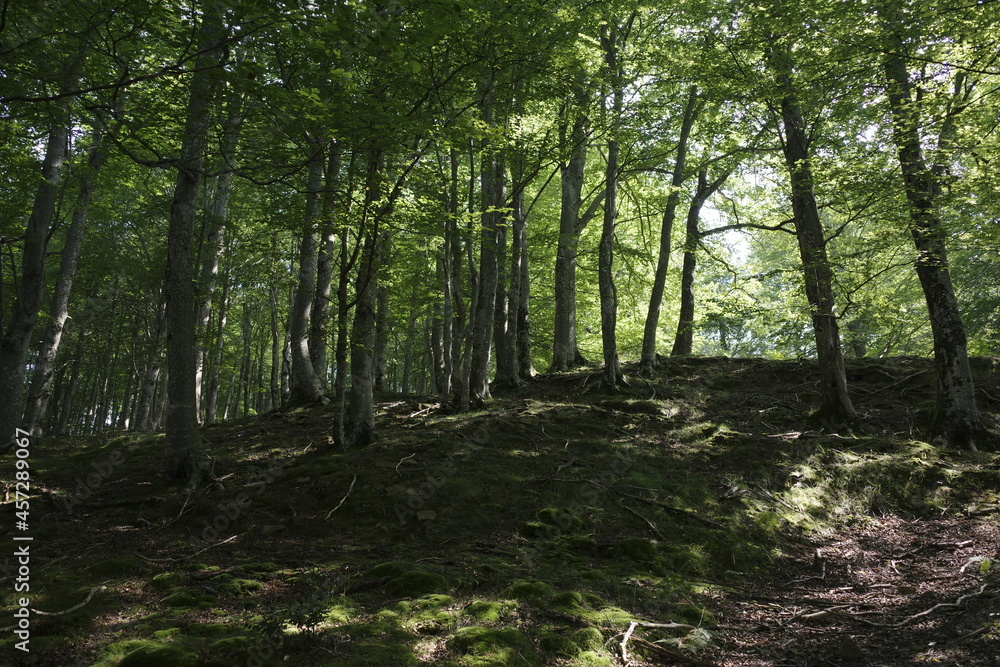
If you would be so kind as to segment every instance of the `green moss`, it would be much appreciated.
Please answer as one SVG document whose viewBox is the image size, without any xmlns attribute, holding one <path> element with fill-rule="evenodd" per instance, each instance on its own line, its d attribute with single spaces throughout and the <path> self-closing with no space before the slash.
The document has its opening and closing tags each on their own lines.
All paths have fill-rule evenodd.
<svg viewBox="0 0 1000 667">
<path fill-rule="evenodd" d="M 589 555 L 596 553 L 597 547 L 596 541 L 590 537 L 579 535 L 558 535 L 554 541 L 557 549 L 572 553 L 586 554 Z"/>
<path fill-rule="evenodd" d="M 598 629 L 591 627 L 585 627 L 574 632 L 571 636 L 574 642 L 582 649 L 596 652 L 601 651 L 604 647 L 604 638 L 602 633 Z"/>
<path fill-rule="evenodd" d="M 554 595 L 555 591 L 551 585 L 545 581 L 531 580 L 517 580 L 507 588 L 507 595 L 518 600 L 525 600 L 531 602 L 539 602 L 544 599 Z"/>
<path fill-rule="evenodd" d="M 411 648 L 404 644 L 376 642 L 361 642 L 353 648 L 351 655 L 345 663 L 337 662 L 345 667 L 356 667 L 393 666 L 403 667 L 411 665 L 418 665 L 419 663 Z"/>
<path fill-rule="evenodd" d="M 172 627 L 153 632 L 153 636 L 158 639 L 167 639 L 182 632 L 181 628 L 176 627 Z"/>
<path fill-rule="evenodd" d="M 573 661 L 574 667 L 612 667 L 616 664 L 610 656 L 595 651 L 585 651 L 577 655 Z"/>
<path fill-rule="evenodd" d="M 539 521 L 557 528 L 559 532 L 568 533 L 584 529 L 586 526 L 585 522 L 578 516 L 569 510 L 564 508 L 555 508 L 549 507 L 538 511 L 536 515 Z"/>
<path fill-rule="evenodd" d="M 686 604 L 674 608 L 673 615 L 675 621 L 697 626 L 709 626 L 716 625 L 717 621 L 715 615 L 710 611 L 703 607 L 692 604 Z"/>
<path fill-rule="evenodd" d="M 355 603 L 346 597 L 340 597 L 332 599 L 328 603 L 328 607 L 324 617 L 325 622 L 332 625 L 341 625 L 349 622 L 354 619 L 357 613 Z"/>
<path fill-rule="evenodd" d="M 470 604 L 463 610 L 463 614 L 484 623 L 497 623 L 504 617 L 512 612 L 517 607 L 517 603 L 513 601 L 489 601 L 477 600 Z"/>
<path fill-rule="evenodd" d="M 264 589 L 265 585 L 261 582 L 255 580 L 236 578 L 228 574 L 222 574 L 211 579 L 214 587 L 223 592 L 239 597 L 243 597 L 251 595 Z"/>
<path fill-rule="evenodd" d="M 418 597 L 448 589 L 447 579 L 442 575 L 419 570 L 411 570 L 399 576 L 388 583 L 387 587 L 390 592 L 399 597 Z"/>
<path fill-rule="evenodd" d="M 411 608 L 416 609 L 427 609 L 452 605 L 454 604 L 454 600 L 451 596 L 442 594 L 430 594 L 415 600 L 411 604 Z"/>
<path fill-rule="evenodd" d="M 650 540 L 638 537 L 628 537 L 616 542 L 612 551 L 619 556 L 623 556 L 637 562 L 655 562 L 658 555 L 656 547 Z"/>
<path fill-rule="evenodd" d="M 205 594 L 193 589 L 183 588 L 174 588 L 172 593 L 162 600 L 163 604 L 173 607 L 194 607 L 203 609 L 211 607 L 218 603 L 218 599 L 216 596 Z"/>
<path fill-rule="evenodd" d="M 519 529 L 519 533 L 527 539 L 551 539 L 558 534 L 558 530 L 555 526 L 542 522 L 525 522 Z"/>
<path fill-rule="evenodd" d="M 236 568 L 238 571 L 245 573 L 271 573 L 276 572 L 282 569 L 280 566 L 272 562 L 261 562 L 242 565 Z"/>
<path fill-rule="evenodd" d="M 413 570 L 413 565 L 404 562 L 392 561 L 377 565 L 368 571 L 364 576 L 367 578 L 380 578 L 388 576 L 398 577 L 407 572 Z"/>
<path fill-rule="evenodd" d="M 539 663 L 538 658 L 533 651 L 531 643 L 526 636 L 514 629 L 494 629 L 478 626 L 459 629 L 447 642 L 448 649 L 460 655 L 459 663 L 465 667 L 536 667 Z"/>
<path fill-rule="evenodd" d="M 551 598 L 547 606 L 552 610 L 563 614 L 574 615 L 583 611 L 583 597 L 580 593 L 573 591 L 566 591 L 558 594 Z"/>
<path fill-rule="evenodd" d="M 225 637 L 232 634 L 233 628 L 231 625 L 222 623 L 200 624 L 202 623 L 192 623 L 183 629 L 184 634 L 199 637 Z"/>
<path fill-rule="evenodd" d="M 255 644 L 254 640 L 249 637 L 241 635 L 220 639 L 211 644 L 211 651 L 224 654 L 249 651 Z"/>
<path fill-rule="evenodd" d="M 162 591 L 166 591 L 179 586 L 183 578 L 178 572 L 166 572 L 157 575 L 152 578 L 149 583 L 152 588 Z"/>
<path fill-rule="evenodd" d="M 129 652 L 117 663 L 117 667 L 201 667 L 203 663 L 194 653 L 181 647 L 167 644 L 147 643 Z"/>
<path fill-rule="evenodd" d="M 567 658 L 575 656 L 579 651 L 579 647 L 570 639 L 556 632 L 550 631 L 542 631 L 538 637 L 538 646 L 547 658 Z"/>
</svg>

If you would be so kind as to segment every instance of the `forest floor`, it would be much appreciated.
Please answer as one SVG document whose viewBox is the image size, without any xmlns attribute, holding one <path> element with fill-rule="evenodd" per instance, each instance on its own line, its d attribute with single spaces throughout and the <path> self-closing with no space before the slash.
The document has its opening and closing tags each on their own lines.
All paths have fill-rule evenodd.
<svg viewBox="0 0 1000 667">
<path fill-rule="evenodd" d="M 665 360 L 654 378 L 629 377 L 631 386 L 613 397 L 600 392 L 595 369 L 544 376 L 472 413 L 456 414 L 433 399 L 392 395 L 379 404 L 377 442 L 361 451 L 333 449 L 329 406 L 265 414 L 203 430 L 216 480 L 194 489 L 171 487 L 160 476 L 163 436 L 120 435 L 42 439 L 31 443 L 30 654 L 17 650 L 11 627 L 0 638 L 0 664 L 125 667 L 446 665 L 452 667 L 648 665 L 1000 665 L 1000 454 L 950 451 L 925 441 L 922 421 L 933 405 L 934 373 L 926 359 L 859 360 L 848 365 L 854 402 L 865 423 L 864 434 L 822 433 L 807 424 L 818 394 L 811 365 L 791 362 L 689 358 Z M 1000 360 L 975 359 L 983 418 L 1000 431 Z M 0 539 L 10 541 L 15 530 L 14 458 L 4 455 Z M 0 582 L 8 623 L 19 598 L 15 557 L 6 555 Z"/>
</svg>

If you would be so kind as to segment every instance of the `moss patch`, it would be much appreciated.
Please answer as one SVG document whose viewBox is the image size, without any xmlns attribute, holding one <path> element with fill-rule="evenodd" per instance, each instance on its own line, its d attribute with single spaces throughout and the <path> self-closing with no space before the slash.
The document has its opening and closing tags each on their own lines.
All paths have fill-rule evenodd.
<svg viewBox="0 0 1000 667">
<path fill-rule="evenodd" d="M 539 659 L 533 651 L 531 643 L 525 635 L 515 629 L 494 629 L 478 626 L 459 629 L 447 643 L 448 649 L 459 655 L 459 663 L 465 667 L 534 667 L 539 665 Z"/>
</svg>

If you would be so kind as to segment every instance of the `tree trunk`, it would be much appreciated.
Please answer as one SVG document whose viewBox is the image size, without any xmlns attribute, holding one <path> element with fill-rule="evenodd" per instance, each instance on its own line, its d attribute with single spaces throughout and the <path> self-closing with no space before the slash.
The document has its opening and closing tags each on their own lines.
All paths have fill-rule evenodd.
<svg viewBox="0 0 1000 667">
<path fill-rule="evenodd" d="M 934 343 L 935 366 L 938 373 L 937 403 L 932 421 L 932 430 L 950 446 L 977 451 L 977 443 L 982 444 L 990 438 L 981 420 L 975 397 L 975 389 L 968 358 L 966 331 L 950 275 L 946 246 L 947 235 L 937 206 L 941 190 L 938 171 L 928 166 L 923 154 L 919 116 L 919 100 L 914 100 L 908 71 L 901 55 L 905 48 L 901 39 L 891 28 L 884 69 L 889 88 L 889 99 L 893 122 L 893 136 L 904 181 L 911 219 L 910 231 L 917 253 L 915 267 L 923 290 L 929 313 Z M 958 110 L 954 109 L 944 122 L 939 143 L 943 149 L 950 143 L 949 133 L 953 131 L 954 115 Z"/>
<path fill-rule="evenodd" d="M 316 245 L 316 228 L 320 213 L 320 193 L 323 183 L 323 162 L 320 158 L 319 146 L 310 142 L 315 152 L 313 159 L 309 162 L 305 220 L 300 245 L 298 281 L 290 316 L 289 331 L 292 355 L 291 362 L 289 403 L 294 404 L 314 402 L 322 398 L 322 386 L 314 368 L 309 348 L 310 319 L 316 287 L 317 254 Z"/>
<path fill-rule="evenodd" d="M 530 286 L 528 269 L 529 263 L 526 229 L 527 225 L 524 197 L 523 173 L 518 179 L 519 185 L 512 194 L 512 252 L 508 313 L 510 323 L 509 327 L 513 330 L 509 343 L 514 360 L 516 377 L 519 383 L 528 380 L 534 375 L 531 344 L 529 312 Z"/>
<path fill-rule="evenodd" d="M 169 404 L 166 416 L 165 469 L 167 477 L 197 483 L 199 476 L 201 449 L 197 409 L 195 312 L 191 247 L 202 163 L 210 132 L 211 110 L 218 78 L 218 69 L 224 60 L 222 10 L 215 0 L 205 6 L 199 36 L 199 51 L 191 81 L 178 173 L 170 215 L 168 234 L 168 262 L 166 288 L 168 311 L 167 353 L 169 384 Z"/>
<path fill-rule="evenodd" d="M 383 284 L 379 284 L 376 293 L 376 314 L 374 350 L 373 388 L 379 391 L 385 390 L 385 381 L 387 373 L 388 355 L 388 299 L 389 295 L 387 287 Z M 386 256 L 389 252 L 388 247 L 388 237 L 385 236 L 380 249 L 380 264 L 388 265 L 390 261 Z"/>
<path fill-rule="evenodd" d="M 94 129 L 88 163 L 80 179 L 80 189 L 76 211 L 74 211 L 61 254 L 60 268 L 49 311 L 51 318 L 44 333 L 42 345 L 35 362 L 27 406 L 23 420 L 23 428 L 36 437 L 41 436 L 41 427 L 51 395 L 54 367 L 68 314 L 69 298 L 77 268 L 77 263 L 87 223 L 88 207 L 93 196 L 97 174 L 106 160 L 108 152 L 102 141 L 101 129 Z"/>
<path fill-rule="evenodd" d="M 210 191 L 209 201 L 204 211 L 202 242 L 200 253 L 202 260 L 200 278 L 196 287 L 196 396 L 199 418 L 205 412 L 204 387 L 204 377 L 208 344 L 207 336 L 221 256 L 225 244 L 224 238 L 234 174 L 230 167 L 238 144 L 241 127 L 240 118 L 242 109 L 241 98 L 234 95 L 222 124 L 222 143 L 220 165 L 221 173 L 210 180 L 208 187 Z"/>
<path fill-rule="evenodd" d="M 500 233 L 503 215 L 501 209 L 504 204 L 504 165 L 498 154 L 484 154 L 481 159 L 482 203 L 482 223 L 479 280 L 479 294 L 475 312 L 471 342 L 472 346 L 469 385 L 470 401 L 477 405 L 481 405 L 491 398 L 489 376 L 498 282 L 498 258 L 501 238 Z M 492 123 L 492 111 L 486 109 L 486 123 Z"/>
<path fill-rule="evenodd" d="M 317 259 L 316 290 L 313 301 L 309 340 L 309 350 L 314 372 L 324 389 L 327 385 L 328 367 L 327 357 L 329 316 L 334 268 L 334 254 L 336 250 L 336 235 L 333 222 L 336 209 L 336 199 L 341 167 L 341 153 L 339 144 L 334 142 L 331 146 L 325 177 L 325 184 L 319 252 Z"/>
<path fill-rule="evenodd" d="M 218 399 L 221 381 L 223 355 L 225 347 L 226 329 L 231 293 L 231 262 L 227 262 L 227 267 L 224 273 L 223 286 L 218 315 L 218 322 L 214 346 L 208 390 L 205 402 L 205 425 L 215 424 L 217 417 Z"/>
<path fill-rule="evenodd" d="M 67 152 L 68 118 L 59 118 L 49 133 L 41 171 L 41 177 L 25 232 L 20 285 L 6 329 L 0 339 L 0 385 L 5 388 L 6 395 L 0 403 L 0 451 L 14 444 L 16 428 L 20 428 L 24 405 L 25 366 L 32 335 L 45 290 L 45 259 L 49 229 L 54 215 L 62 166 Z"/>
<path fill-rule="evenodd" d="M 611 136 L 608 141 L 605 200 L 602 232 L 599 248 L 599 283 L 602 343 L 604 363 L 603 381 L 605 390 L 617 393 L 619 383 L 624 381 L 617 350 L 617 339 L 616 335 L 618 302 L 613 270 L 614 246 L 616 221 L 618 213 L 617 204 L 619 152 L 619 143 L 615 135 L 619 128 L 624 96 L 618 60 L 618 26 L 612 21 L 610 25 L 601 28 L 601 40 L 605 50 L 605 59 L 609 74 L 612 100 Z"/>
<path fill-rule="evenodd" d="M 376 149 L 371 151 L 366 180 L 366 192 L 362 224 L 363 244 L 358 264 L 355 292 L 356 296 L 355 312 L 350 339 L 350 361 L 351 381 L 350 394 L 347 406 L 345 437 L 342 447 L 360 447 L 368 445 L 374 436 L 374 419 L 375 333 L 377 314 L 378 273 L 380 266 L 380 244 L 382 233 L 379 227 L 381 213 L 375 210 L 380 196 L 380 183 L 383 158 L 380 151 Z"/>
<path fill-rule="evenodd" d="M 683 266 L 682 271 L 680 313 L 671 356 L 692 355 L 695 304 L 694 284 L 697 259 L 696 252 L 702 236 L 699 227 L 700 213 L 703 206 L 710 196 L 720 188 L 728 178 L 731 171 L 726 172 L 711 183 L 708 182 L 707 168 L 703 168 L 700 172 L 696 191 L 690 203 L 686 219 Z"/>
<path fill-rule="evenodd" d="M 570 137 L 572 151 L 569 160 L 560 166 L 561 184 L 561 200 L 560 223 L 555 269 L 555 312 L 552 371 L 565 371 L 587 362 L 577 348 L 576 322 L 576 275 L 579 240 L 582 229 L 580 214 L 587 153 L 588 119 L 582 110 L 574 121 Z M 583 93 L 578 91 L 577 97 L 582 99 Z"/>
<path fill-rule="evenodd" d="M 167 333 L 167 317 L 165 300 L 161 300 L 156 307 L 154 326 L 149 352 L 149 357 L 141 387 L 141 392 L 135 428 L 139 433 L 152 433 L 154 428 L 156 401 L 156 392 L 159 384 L 162 367 L 162 355 L 164 343 Z"/>
<path fill-rule="evenodd" d="M 860 420 L 853 407 L 848 391 L 846 373 L 835 312 L 832 272 L 826 251 L 826 241 L 814 192 L 808 140 L 798 98 L 795 92 L 789 52 L 776 51 L 772 52 L 772 62 L 783 96 L 780 102 L 783 127 L 783 150 L 790 178 L 792 210 L 803 271 L 805 291 L 810 308 L 816 343 L 820 380 L 820 406 L 812 417 L 825 428 L 831 430 L 860 428 Z"/>
<path fill-rule="evenodd" d="M 697 86 L 691 85 L 681 125 L 671 181 L 671 185 L 662 219 L 659 248 L 659 252 L 644 330 L 640 367 L 641 372 L 649 374 L 659 366 L 656 348 L 656 341 L 671 249 L 671 239 L 676 210 L 680 197 L 680 189 L 686 178 L 685 170 L 689 135 L 701 108 Z"/>
</svg>

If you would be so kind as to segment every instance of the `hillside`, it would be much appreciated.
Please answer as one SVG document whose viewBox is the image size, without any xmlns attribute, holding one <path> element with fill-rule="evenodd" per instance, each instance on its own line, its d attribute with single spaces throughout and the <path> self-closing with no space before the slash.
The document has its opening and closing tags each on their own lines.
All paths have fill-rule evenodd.
<svg viewBox="0 0 1000 667">
<path fill-rule="evenodd" d="M 807 415 L 817 393 L 809 363 L 695 358 L 665 361 L 655 379 L 630 378 L 630 387 L 614 397 L 596 391 L 597 370 L 546 376 L 474 413 L 455 414 L 432 398 L 387 396 L 379 403 L 378 442 L 365 450 L 331 451 L 329 407 L 269 413 L 203 430 L 216 482 L 190 491 L 168 486 L 161 478 L 162 436 L 114 435 L 41 440 L 32 444 L 31 653 L 25 664 L 110 667 L 450 665 L 454 667 L 622 665 L 624 648 L 630 665 L 994 665 L 1000 636 L 1000 454 L 948 451 L 922 440 L 922 420 L 934 401 L 934 373 L 926 359 L 860 360 L 848 366 L 854 400 L 867 426 L 863 434 L 825 434 L 808 428 Z M 985 421 L 1000 428 L 1000 360 L 976 359 L 974 365 Z M 14 531 L 14 485 L 5 471 L 4 540 Z M 9 630 L 0 647 L 5 665 L 22 659 Z M 12 559 L 6 558 L 4 605 L 15 607 Z M 13 471 L 13 456 L 4 455 L 3 470 Z"/>
</svg>

